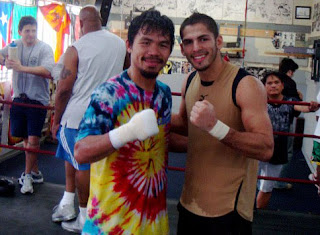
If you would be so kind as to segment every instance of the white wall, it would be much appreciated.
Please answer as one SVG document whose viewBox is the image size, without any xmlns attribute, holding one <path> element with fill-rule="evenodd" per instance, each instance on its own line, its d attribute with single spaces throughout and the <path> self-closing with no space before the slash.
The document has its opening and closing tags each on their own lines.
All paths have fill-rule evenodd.
<svg viewBox="0 0 320 235">
<path fill-rule="evenodd" d="M 306 75 L 305 87 L 306 85 L 306 90 L 305 99 L 306 101 L 315 100 L 320 87 L 319 82 L 314 82 L 311 78 L 311 66 L 309 66 L 309 73 L 307 77 Z M 316 165 L 310 162 L 310 158 L 312 153 L 313 143 L 313 139 L 309 138 L 304 138 L 303 141 L 302 151 L 308 164 L 311 171 L 314 172 L 316 168 Z M 312 114 L 304 114 L 305 120 L 304 134 L 313 134 L 316 126 L 315 113 L 310 113 Z M 313 32 L 312 34 L 311 32 L 311 37 L 320 36 L 320 32 Z M 313 4 L 320 3 L 320 0 L 313 0 L 315 1 L 310 1 L 313 7 Z"/>
</svg>

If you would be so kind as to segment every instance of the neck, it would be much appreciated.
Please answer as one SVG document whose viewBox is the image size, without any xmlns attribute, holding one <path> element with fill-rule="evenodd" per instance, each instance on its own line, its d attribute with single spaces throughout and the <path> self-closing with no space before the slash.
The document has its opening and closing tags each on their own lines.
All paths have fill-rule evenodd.
<svg viewBox="0 0 320 235">
<path fill-rule="evenodd" d="M 279 95 L 268 95 L 268 99 L 273 100 L 283 100 L 283 95 L 281 94 L 277 94 Z"/>
<path fill-rule="evenodd" d="M 23 45 L 23 46 L 28 47 L 34 46 L 38 41 L 38 39 L 37 39 L 32 43 L 28 43 L 24 41 L 22 41 Z"/>
<path fill-rule="evenodd" d="M 155 86 L 156 80 L 156 78 L 152 79 L 143 77 L 140 72 L 135 69 L 131 66 L 127 71 L 128 75 L 134 83 L 144 90 L 147 91 L 153 91 Z"/>
<path fill-rule="evenodd" d="M 198 73 L 202 81 L 213 81 L 217 80 L 220 77 L 221 73 L 224 69 L 227 64 L 227 62 L 223 60 L 219 53 L 216 58 L 208 68 L 204 71 L 198 71 Z"/>
<path fill-rule="evenodd" d="M 83 29 L 83 35 L 87 34 L 88 33 L 98 31 L 102 29 L 101 26 L 92 25 L 88 23 L 88 25 L 84 26 Z"/>
</svg>

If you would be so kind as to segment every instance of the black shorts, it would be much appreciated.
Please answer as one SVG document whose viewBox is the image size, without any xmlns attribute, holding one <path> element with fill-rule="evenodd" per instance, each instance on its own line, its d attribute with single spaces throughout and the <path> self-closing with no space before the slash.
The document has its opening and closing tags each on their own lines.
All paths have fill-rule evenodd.
<svg viewBox="0 0 320 235">
<path fill-rule="evenodd" d="M 11 135 L 15 137 L 21 137 L 26 138 L 29 136 L 36 136 L 41 137 L 41 133 L 45 121 L 47 110 L 38 108 L 24 107 L 12 104 L 10 111 L 10 127 Z M 27 99 L 16 98 L 12 101 L 19 103 L 43 105 L 38 101 Z"/>
<path fill-rule="evenodd" d="M 177 233 L 179 235 L 196 235 L 227 234 L 243 234 L 248 235 L 252 234 L 252 223 L 244 219 L 235 211 L 233 211 L 223 216 L 217 217 L 207 217 L 201 216 L 194 214 L 183 207 L 179 201 L 177 207 L 179 214 Z"/>
</svg>

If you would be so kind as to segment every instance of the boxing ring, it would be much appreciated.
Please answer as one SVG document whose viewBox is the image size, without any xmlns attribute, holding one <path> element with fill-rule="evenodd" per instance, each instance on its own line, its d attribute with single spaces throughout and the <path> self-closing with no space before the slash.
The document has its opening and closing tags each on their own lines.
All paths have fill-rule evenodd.
<svg viewBox="0 0 320 235">
<path fill-rule="evenodd" d="M 312 210 L 315 215 L 310 215 L 310 211 L 303 214 L 296 209 L 297 207 L 296 203 L 301 203 L 310 201 L 310 197 L 304 195 L 304 188 L 314 189 L 309 192 L 317 199 L 312 202 L 318 204 L 318 198 L 315 189 L 312 185 L 319 182 L 309 180 L 302 178 L 271 178 L 256 176 L 260 178 L 295 183 L 294 189 L 289 191 L 279 191 L 275 192 L 275 197 L 280 196 L 280 201 L 276 204 L 283 203 L 283 196 L 290 197 L 287 203 L 291 207 L 288 210 L 293 212 L 284 211 L 283 207 L 279 207 L 275 211 L 265 210 L 259 210 L 255 211 L 253 226 L 253 234 L 259 234 L 266 231 L 276 231 L 280 235 L 282 231 L 286 232 L 282 234 L 305 233 L 319 231 L 320 227 L 316 224 L 320 217 L 320 210 L 317 206 Z M 61 184 L 53 184 L 47 176 L 44 185 L 35 185 L 36 193 L 28 197 L 17 192 L 14 198 L 10 198 L 0 197 L 0 211 L 7 211 L 6 215 L 0 216 L 0 227 L 4 228 L 8 231 L 29 231 L 24 221 L 25 215 L 22 219 L 17 211 L 29 211 L 28 208 L 36 206 L 37 213 L 44 216 L 36 216 L 32 232 L 40 231 L 42 226 L 46 226 L 47 231 L 57 234 L 64 234 L 59 225 L 51 222 L 50 218 L 46 218 L 46 215 L 51 216 L 51 211 L 52 207 L 60 197 L 65 187 Z M 186 154 L 175 154 L 169 153 L 169 157 L 168 178 L 169 182 L 168 187 L 168 206 L 170 226 L 170 235 L 175 234 L 177 213 L 176 208 L 177 199 L 180 189 L 179 188 L 183 181 L 183 164 L 177 164 L 180 160 L 184 161 Z M 23 162 L 24 153 L 20 151 L 30 151 L 39 153 L 39 158 L 46 162 L 57 162 L 56 160 L 49 157 L 55 155 L 55 145 L 49 144 L 50 151 L 48 151 L 48 144 L 41 144 L 42 149 L 38 150 L 24 148 L 17 145 L 12 146 L 1 142 L 2 151 L 7 150 L 19 152 L 19 156 L 8 160 L 8 164 L 4 163 L 3 168 L 14 162 Z M 279 133 L 284 135 L 308 138 L 318 138 L 311 134 Z M 8 111 L 12 102 L 6 100 L 0 101 Z M 53 110 L 53 106 L 39 106 L 39 108 L 45 108 L 49 110 Z M 174 98 L 180 99 L 180 93 L 173 92 Z M 301 200 L 297 202 L 296 197 L 297 192 L 300 196 Z M 56 166 L 63 168 L 63 163 L 59 162 Z M 172 188 L 174 188 L 174 192 L 177 196 L 172 198 Z M 16 173 L 8 174 L 16 178 Z M 31 213 L 26 216 L 35 216 Z M 44 196 L 49 199 L 43 200 Z M 306 101 L 304 105 L 309 105 Z M 53 170 L 51 174 L 56 172 Z"/>
<path fill-rule="evenodd" d="M 320 181 L 315 181 L 304 179 L 285 178 L 271 177 L 259 176 L 258 174 L 257 178 L 260 179 L 279 181 L 290 183 L 313 184 L 320 184 Z M 27 151 L 45 155 L 54 156 L 56 152 L 44 150 L 38 149 L 40 150 L 38 150 L 26 148 L 14 145 L 9 145 L 4 143 L 0 143 L 0 147 L 4 149 L 9 149 L 21 151 Z M 33 104 L 17 103 L 11 101 L 5 100 L 0 100 L 0 103 L 4 105 L 5 106 L 9 106 L 13 104 L 19 106 L 37 108 L 45 109 L 50 110 L 54 110 L 54 106 L 45 106 Z M 320 136 L 318 136 L 311 134 L 288 133 L 284 132 L 274 132 L 274 135 L 280 135 L 298 137 L 309 138 L 313 138 L 320 139 Z M 307 102 L 289 101 L 282 101 L 270 100 L 267 102 L 272 103 L 280 103 L 294 105 L 300 105 L 307 106 L 311 103 Z M 183 172 L 185 169 L 181 167 L 169 166 L 168 165 L 168 170 L 177 171 Z M 174 96 L 181 96 L 181 93 L 176 92 L 172 92 L 173 97 Z M 4 109 L 4 110 L 9 108 L 8 107 Z"/>
</svg>

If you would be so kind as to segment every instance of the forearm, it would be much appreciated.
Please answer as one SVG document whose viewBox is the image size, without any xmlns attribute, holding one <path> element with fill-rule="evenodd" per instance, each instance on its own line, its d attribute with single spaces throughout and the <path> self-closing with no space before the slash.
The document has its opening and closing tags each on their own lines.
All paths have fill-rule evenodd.
<svg viewBox="0 0 320 235">
<path fill-rule="evenodd" d="M 239 151 L 248 157 L 262 161 L 269 161 L 273 154 L 273 149 L 274 145 L 273 141 L 272 134 L 268 135 L 268 134 L 259 133 L 245 132 L 240 132 L 231 128 L 225 138 L 221 140 L 222 143 L 237 151 Z"/>
<path fill-rule="evenodd" d="M 176 114 L 172 114 L 171 119 L 171 126 L 170 131 L 181 135 L 187 136 L 188 134 L 188 125 L 187 120 L 185 120 L 180 116 L 182 115 Z"/>
<path fill-rule="evenodd" d="M 109 133 L 107 133 L 102 135 L 88 136 L 81 140 L 76 143 L 74 151 L 74 155 L 76 159 L 80 164 L 87 163 L 92 163 L 100 160 L 108 156 L 117 150 L 112 146 L 111 141 L 110 143 Z"/>
<path fill-rule="evenodd" d="M 83 139 L 77 142 L 75 149 L 75 157 L 79 163 L 92 162 L 98 161 L 114 152 L 116 149 L 120 149 L 128 143 L 136 140 L 143 141 L 149 138 L 158 134 L 159 130 L 155 112 L 151 109 L 145 109 L 133 115 L 130 121 L 112 130 L 105 134 L 99 135 L 87 136 Z M 93 133 L 102 133 L 99 125 L 94 128 Z M 81 137 L 82 130 L 80 127 L 79 134 Z"/>
<path fill-rule="evenodd" d="M 54 124 L 60 124 L 61 119 L 64 112 L 71 96 L 72 92 L 71 88 L 70 90 L 60 91 L 58 86 L 58 88 L 56 93 L 55 102 L 55 106 L 54 113 L 55 111 L 54 118 Z"/>
<path fill-rule="evenodd" d="M 169 143 L 169 151 L 172 152 L 187 152 L 187 149 L 188 137 L 174 133 L 171 132 L 170 134 Z"/>
<path fill-rule="evenodd" d="M 44 78 L 51 78 L 51 74 L 48 70 L 41 66 L 33 67 L 25 66 L 21 66 L 21 70 L 20 72 L 28 73 L 31 74 L 43 77 Z"/>
</svg>

